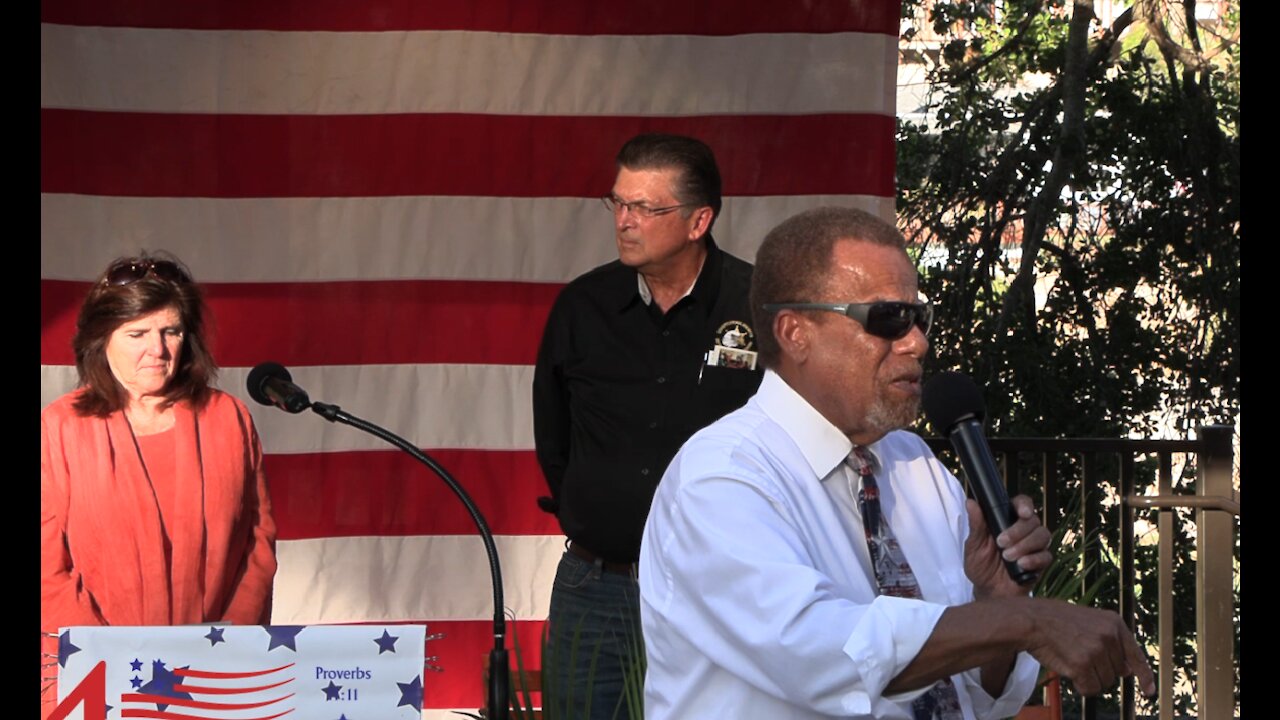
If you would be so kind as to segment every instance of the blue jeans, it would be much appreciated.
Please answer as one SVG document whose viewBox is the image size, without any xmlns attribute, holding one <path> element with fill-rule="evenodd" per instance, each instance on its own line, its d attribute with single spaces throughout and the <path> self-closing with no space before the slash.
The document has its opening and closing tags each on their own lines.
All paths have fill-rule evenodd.
<svg viewBox="0 0 1280 720">
<path fill-rule="evenodd" d="M 559 564 L 551 596 L 547 646 L 543 655 L 544 703 L 555 713 L 547 715 L 558 720 L 633 720 L 625 694 L 633 693 L 637 706 L 643 690 L 644 649 L 641 641 L 638 582 L 632 576 L 603 570 L 600 566 L 566 551 Z M 628 672 L 633 676 L 629 687 L 626 679 Z M 641 720 L 638 712 L 634 720 Z"/>
</svg>

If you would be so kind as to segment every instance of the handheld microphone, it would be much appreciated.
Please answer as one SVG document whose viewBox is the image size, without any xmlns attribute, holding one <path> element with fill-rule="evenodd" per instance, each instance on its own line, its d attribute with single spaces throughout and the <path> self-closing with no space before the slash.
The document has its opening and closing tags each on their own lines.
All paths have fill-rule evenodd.
<svg viewBox="0 0 1280 720">
<path fill-rule="evenodd" d="M 942 372 L 929 379 L 922 390 L 922 404 L 926 417 L 933 426 L 948 436 L 960 460 L 993 538 L 1011 527 L 1017 519 L 983 433 L 981 424 L 985 414 L 985 406 L 980 390 L 969 377 L 957 372 Z M 1015 562 L 1005 561 L 1005 566 L 1011 578 L 1021 586 L 1035 580 L 1036 573 L 1023 569 Z"/>
<path fill-rule="evenodd" d="M 264 405 L 274 405 L 287 412 L 297 414 L 312 405 L 306 391 L 291 382 L 291 375 L 287 369 L 278 363 L 272 362 L 265 362 L 253 367 L 247 378 L 247 390 L 254 400 Z"/>
</svg>

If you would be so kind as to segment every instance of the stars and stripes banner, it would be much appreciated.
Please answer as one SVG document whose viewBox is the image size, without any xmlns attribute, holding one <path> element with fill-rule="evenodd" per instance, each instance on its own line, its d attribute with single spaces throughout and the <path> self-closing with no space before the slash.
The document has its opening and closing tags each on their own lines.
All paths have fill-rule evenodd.
<svg viewBox="0 0 1280 720">
<path fill-rule="evenodd" d="M 534 505 L 546 488 L 533 455 L 530 385 L 540 332 L 555 295 L 570 278 L 616 257 L 610 215 L 597 199 L 612 187 L 616 149 L 637 132 L 660 131 L 699 136 L 715 150 L 724 179 L 725 203 L 714 230 L 719 245 L 749 261 L 768 229 L 793 213 L 821 204 L 856 205 L 892 220 L 894 188 L 894 88 L 899 6 L 895 0 L 659 0 L 631 5 L 568 0 L 337 1 L 255 3 L 236 0 L 47 0 L 41 3 L 41 398 L 43 406 L 76 384 L 69 339 L 87 283 L 116 256 L 164 248 L 185 261 L 208 292 L 221 387 L 249 402 L 261 434 L 281 542 L 272 622 L 282 624 L 424 622 L 447 637 L 431 644 L 444 671 L 424 677 L 426 717 L 482 705 L 482 663 L 490 642 L 491 595 L 482 546 L 457 500 L 419 465 L 376 439 L 311 415 L 291 416 L 251 403 L 242 386 L 249 367 L 268 359 L 283 363 L 309 394 L 406 437 L 440 461 L 471 492 L 496 534 L 514 631 L 525 653 L 536 649 L 563 540 L 555 520 Z"/>
<path fill-rule="evenodd" d="M 103 662 L 106 717 L 170 720 L 270 720 L 281 717 L 344 720 L 375 718 L 415 720 L 422 715 L 425 633 L 422 625 L 314 626 L 212 626 L 159 627 L 63 627 L 59 639 L 59 700 L 75 694 L 81 682 Z"/>
</svg>

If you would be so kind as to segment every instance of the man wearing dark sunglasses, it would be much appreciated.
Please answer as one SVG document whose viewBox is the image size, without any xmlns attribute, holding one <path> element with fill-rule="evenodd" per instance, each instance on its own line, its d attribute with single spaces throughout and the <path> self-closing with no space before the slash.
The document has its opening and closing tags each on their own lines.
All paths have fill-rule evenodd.
<svg viewBox="0 0 1280 720">
<path fill-rule="evenodd" d="M 616 179 L 602 203 L 612 220 L 618 259 L 576 278 L 563 289 L 551 310 L 540 347 L 533 382 L 534 437 L 538 459 L 551 495 L 539 500 L 540 507 L 555 514 L 568 541 L 557 570 L 550 601 L 548 649 L 544 654 L 545 703 L 558 717 L 625 720 L 632 716 L 623 698 L 626 681 L 640 679 L 639 596 L 636 568 L 644 519 L 657 481 L 680 445 L 697 430 L 746 402 L 760 382 L 748 299 L 751 265 L 719 249 L 710 232 L 721 207 L 721 180 L 711 148 L 695 138 L 646 133 L 628 140 L 616 157 Z"/>
<path fill-rule="evenodd" d="M 1019 519 L 995 541 L 987 530 L 981 512 L 917 436 L 901 429 L 914 423 L 919 409 L 921 369 L 933 312 L 918 293 L 916 272 L 893 225 L 851 208 L 820 208 L 790 218 L 768 234 L 757 255 L 751 297 L 765 377 L 752 400 L 691 438 L 671 462 L 655 495 L 644 531 L 640 562 L 642 616 L 648 663 L 645 697 L 647 719 L 701 717 L 976 719 L 1012 717 L 1034 689 L 1039 663 L 1073 680 L 1079 691 L 1095 695 L 1124 675 L 1137 675 L 1144 693 L 1154 692 L 1154 678 L 1137 644 L 1116 614 L 1028 596 L 1034 584 L 1017 585 L 1002 566 L 1005 559 L 1037 574 L 1050 563 L 1049 536 L 1025 495 L 1012 499 Z"/>
</svg>

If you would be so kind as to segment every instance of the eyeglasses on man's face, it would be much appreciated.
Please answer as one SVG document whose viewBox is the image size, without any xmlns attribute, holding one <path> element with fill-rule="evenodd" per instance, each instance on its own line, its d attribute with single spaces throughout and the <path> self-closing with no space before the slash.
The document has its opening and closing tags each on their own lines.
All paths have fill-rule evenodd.
<svg viewBox="0 0 1280 720">
<path fill-rule="evenodd" d="M 612 193 L 601 198 L 604 205 L 616 216 L 621 215 L 624 210 L 635 216 L 647 219 L 667 214 L 684 207 L 694 207 L 694 204 L 686 203 L 657 208 L 651 207 L 641 202 L 624 202 Z"/>
<path fill-rule="evenodd" d="M 909 334 L 913 326 L 919 328 L 924 335 L 928 335 L 933 317 L 932 307 L 928 302 L 914 303 L 884 301 L 868 303 L 778 303 L 764 304 L 762 308 L 770 313 L 785 309 L 833 311 L 854 319 L 871 335 L 890 340 L 898 340 Z"/>
</svg>

